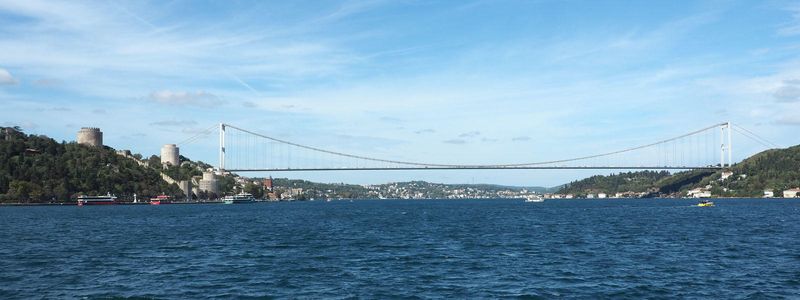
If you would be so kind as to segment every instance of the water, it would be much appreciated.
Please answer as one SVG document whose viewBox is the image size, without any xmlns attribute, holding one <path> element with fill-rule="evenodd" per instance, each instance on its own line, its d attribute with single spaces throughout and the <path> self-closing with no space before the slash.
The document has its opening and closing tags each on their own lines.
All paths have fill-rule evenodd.
<svg viewBox="0 0 800 300">
<path fill-rule="evenodd" d="M 639 200 L 559 201 L 524 203 L 520 200 L 379 200 L 223 205 L 100 206 L 92 207 L 0 207 L 0 298 L 147 298 L 188 299 L 205 297 L 226 298 L 501 298 L 800 298 L 800 201 L 748 199 L 718 200 L 715 208 L 691 207 L 693 200 Z"/>
</svg>

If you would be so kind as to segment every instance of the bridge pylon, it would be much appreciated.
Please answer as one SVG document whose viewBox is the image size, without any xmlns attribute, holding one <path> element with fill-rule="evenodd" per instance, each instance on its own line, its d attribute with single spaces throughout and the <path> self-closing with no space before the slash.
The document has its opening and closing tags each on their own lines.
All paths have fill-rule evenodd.
<svg viewBox="0 0 800 300">
<path fill-rule="evenodd" d="M 219 158 L 218 171 L 221 175 L 222 174 L 224 173 L 225 165 L 225 129 L 226 125 L 223 123 L 219 123 Z"/>
<path fill-rule="evenodd" d="M 728 122 L 720 124 L 720 167 L 723 168 L 728 167 L 729 169 L 732 165 L 732 140 L 731 133 L 732 129 L 731 126 L 731 122 Z"/>
</svg>

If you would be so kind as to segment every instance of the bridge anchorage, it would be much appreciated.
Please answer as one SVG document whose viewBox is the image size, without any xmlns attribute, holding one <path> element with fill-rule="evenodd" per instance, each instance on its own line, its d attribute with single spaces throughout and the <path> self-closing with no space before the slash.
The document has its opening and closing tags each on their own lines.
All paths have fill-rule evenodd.
<svg viewBox="0 0 800 300">
<path fill-rule="evenodd" d="M 662 170 L 719 169 L 731 167 L 733 162 L 732 132 L 735 131 L 769 148 L 776 145 L 767 145 L 763 139 L 748 130 L 728 122 L 713 125 L 681 135 L 647 144 L 610 152 L 564 159 L 519 163 L 497 164 L 456 164 L 410 161 L 387 159 L 341 152 L 300 144 L 262 134 L 225 123 L 219 123 L 219 171 L 232 172 L 242 172 L 333 171 L 364 170 L 490 170 L 563 169 L 586 169 L 633 170 L 637 169 Z M 209 128 L 205 134 L 209 133 L 214 128 Z"/>
</svg>

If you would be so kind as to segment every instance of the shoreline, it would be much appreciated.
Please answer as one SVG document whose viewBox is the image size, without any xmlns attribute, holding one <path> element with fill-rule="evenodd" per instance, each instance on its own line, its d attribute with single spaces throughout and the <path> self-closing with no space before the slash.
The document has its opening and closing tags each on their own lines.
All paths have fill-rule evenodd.
<svg viewBox="0 0 800 300">
<path fill-rule="evenodd" d="M 549 202 L 555 200 L 562 201 L 593 201 L 626 200 L 670 199 L 673 200 L 699 200 L 703 199 L 712 200 L 760 199 L 767 200 L 785 200 L 800 199 L 800 198 L 784 198 L 780 197 L 764 198 L 740 197 L 720 197 L 716 198 L 601 198 L 587 199 L 583 198 L 563 199 L 544 199 Z M 518 198 L 474 198 L 452 199 L 441 199 L 437 198 L 415 199 L 387 198 L 387 199 L 370 198 L 368 199 L 337 199 L 331 201 L 358 200 L 522 200 Z M 36 206 L 78 206 L 76 202 L 67 202 L 63 203 L 0 203 L 0 207 Z M 208 201 L 199 201 L 177 202 L 162 203 L 159 205 L 182 205 L 205 204 L 225 204 L 220 200 L 210 200 Z M 137 203 L 129 202 L 116 203 L 111 205 L 133 206 L 148 205 L 152 205 L 148 202 L 139 202 Z M 291 201 L 258 201 L 255 203 L 299 202 L 296 200 Z M 301 202 L 316 202 L 313 200 L 306 200 Z M 101 205 L 88 205 L 91 206 L 103 206 Z"/>
</svg>

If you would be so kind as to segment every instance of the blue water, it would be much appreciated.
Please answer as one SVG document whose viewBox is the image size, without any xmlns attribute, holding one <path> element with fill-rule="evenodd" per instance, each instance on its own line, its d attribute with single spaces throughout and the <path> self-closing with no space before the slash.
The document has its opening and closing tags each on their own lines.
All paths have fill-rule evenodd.
<svg viewBox="0 0 800 300">
<path fill-rule="evenodd" d="M 224 298 L 510 298 L 800 298 L 800 201 L 748 199 L 718 200 L 715 208 L 691 207 L 693 200 L 640 200 L 556 201 L 525 203 L 520 200 L 379 200 L 221 205 L 102 206 L 92 207 L 0 207 L 0 299 L 60 298 L 139 298 L 189 299 L 205 297 Z"/>
</svg>

